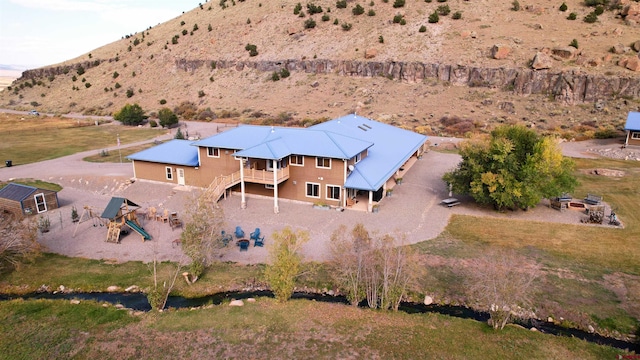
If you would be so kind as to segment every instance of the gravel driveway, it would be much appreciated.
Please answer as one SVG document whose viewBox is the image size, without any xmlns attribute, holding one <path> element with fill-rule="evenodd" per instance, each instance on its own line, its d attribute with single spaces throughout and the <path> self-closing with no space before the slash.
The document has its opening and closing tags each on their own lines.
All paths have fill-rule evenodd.
<svg viewBox="0 0 640 360">
<path fill-rule="evenodd" d="M 224 211 L 228 232 L 240 225 L 248 234 L 258 226 L 266 236 L 265 247 L 250 247 L 249 251 L 240 253 L 237 247 L 231 245 L 222 256 L 222 260 L 243 263 L 258 263 L 266 261 L 272 233 L 287 226 L 308 231 L 311 239 L 303 249 L 306 260 L 327 260 L 330 235 L 341 225 L 346 225 L 349 230 L 357 223 L 363 223 L 370 232 L 382 234 L 390 233 L 407 243 L 416 243 L 434 238 L 442 232 L 452 214 L 464 214 L 571 223 L 578 223 L 581 216 L 577 211 L 558 212 L 543 204 L 529 211 L 500 214 L 480 207 L 468 199 L 462 198 L 462 204 L 452 208 L 441 207 L 440 201 L 448 196 L 448 190 L 441 178 L 444 173 L 454 168 L 460 160 L 459 155 L 431 150 L 406 173 L 403 183 L 395 187 L 393 196 L 382 199 L 379 213 L 368 213 L 354 210 L 334 211 L 313 209 L 310 204 L 281 200 L 279 214 L 274 214 L 272 199 L 248 197 L 246 209 L 240 209 L 240 197 L 236 194 L 219 202 Z M 100 214 L 112 196 L 126 197 L 145 209 L 152 206 L 182 213 L 185 205 L 199 190 L 195 188 L 142 181 L 130 182 L 133 172 L 131 164 L 89 163 L 82 161 L 83 157 L 95 154 L 97 149 L 57 159 L 0 169 L 0 179 L 6 181 L 15 178 L 36 178 L 61 184 L 64 188 L 59 193 L 61 208 L 47 212 L 52 224 L 51 231 L 41 236 L 41 241 L 49 251 L 69 256 L 111 260 L 119 262 L 137 260 L 147 262 L 156 259 L 188 262 L 181 250 L 173 241 L 180 237 L 180 229 L 171 230 L 169 224 L 143 219 L 142 224 L 154 238 L 144 243 L 135 232 L 122 237 L 121 244 L 105 243 L 107 230 L 95 219 L 76 224 L 71 223 L 71 207 L 75 206 L 81 215 L 85 206 L 91 206 Z M 188 122 L 189 134 L 199 133 L 202 137 L 213 135 L 225 125 L 197 122 Z M 586 143 L 564 143 L 562 151 L 583 155 Z M 458 139 L 430 137 L 431 145 L 458 142 Z M 173 134 L 165 134 L 157 139 L 170 139 Z"/>
</svg>

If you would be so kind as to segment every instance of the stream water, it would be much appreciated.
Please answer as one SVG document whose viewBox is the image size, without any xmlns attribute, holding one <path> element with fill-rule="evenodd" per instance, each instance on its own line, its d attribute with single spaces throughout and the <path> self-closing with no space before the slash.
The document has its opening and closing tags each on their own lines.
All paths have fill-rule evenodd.
<svg viewBox="0 0 640 360">
<path fill-rule="evenodd" d="M 115 304 L 120 304 L 127 308 L 140 311 L 150 311 L 151 308 L 144 293 L 97 293 L 36 293 L 15 297 L 0 294 L 0 301 L 19 298 L 23 299 L 80 300 L 90 300 Z M 519 325 L 528 328 L 534 327 L 541 332 L 561 336 L 575 337 L 590 342 L 640 353 L 640 345 L 572 328 L 561 327 L 553 323 L 532 319 L 524 321 L 515 321 Z M 169 296 L 167 303 L 167 308 L 191 308 L 209 305 L 218 305 L 231 299 L 243 299 L 261 297 L 274 297 L 270 291 L 255 291 L 251 292 L 226 292 L 198 298 L 187 298 L 176 296 Z M 436 313 L 461 318 L 485 322 L 489 319 L 489 314 L 485 312 L 480 312 L 464 306 L 440 305 L 428 305 L 404 302 L 400 306 L 399 310 L 408 313 Z M 319 294 L 298 292 L 293 294 L 292 298 L 326 302 L 348 304 L 347 298 L 340 296 L 332 296 Z M 366 307 L 366 303 L 362 302 L 359 306 Z"/>
</svg>

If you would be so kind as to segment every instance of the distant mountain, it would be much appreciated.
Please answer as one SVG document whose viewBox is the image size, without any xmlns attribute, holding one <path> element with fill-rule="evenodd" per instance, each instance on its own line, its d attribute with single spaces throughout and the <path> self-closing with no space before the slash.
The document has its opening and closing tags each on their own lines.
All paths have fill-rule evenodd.
<svg viewBox="0 0 640 360">
<path fill-rule="evenodd" d="M 114 113 L 127 103 L 137 103 L 150 114 L 165 106 L 180 112 L 183 119 L 193 116 L 205 119 L 232 117 L 240 121 L 306 124 L 308 120 L 337 116 L 352 112 L 430 133 L 484 131 L 497 123 L 523 123 L 550 131 L 596 131 L 601 127 L 618 128 L 629 110 L 637 111 L 640 95 L 640 71 L 633 71 L 638 54 L 638 23 L 624 20 L 623 9 L 607 10 L 592 24 L 582 19 L 593 10 L 581 0 L 565 0 L 568 11 L 559 11 L 560 4 L 528 5 L 514 12 L 514 2 L 498 0 L 475 2 L 459 0 L 415 1 L 396 0 L 354 1 L 317 0 L 312 2 L 239 0 L 205 3 L 168 21 L 59 64 L 24 72 L 22 79 L 12 85 L 12 91 L 0 92 L 0 107 L 24 109 L 38 108 L 51 113 L 81 112 L 86 114 L 105 115 Z M 458 118 L 462 125 L 449 123 L 442 118 Z M 577 20 L 566 19 L 574 12 Z M 595 108 L 588 103 L 602 102 Z"/>
</svg>

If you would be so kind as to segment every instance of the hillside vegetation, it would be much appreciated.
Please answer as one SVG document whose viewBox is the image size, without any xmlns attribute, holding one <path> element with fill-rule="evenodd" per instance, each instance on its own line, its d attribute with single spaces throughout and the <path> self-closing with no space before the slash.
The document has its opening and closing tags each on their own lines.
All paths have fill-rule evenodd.
<svg viewBox="0 0 640 360">
<path fill-rule="evenodd" d="M 162 106 L 177 110 L 184 101 L 194 110 L 182 113 L 182 118 L 198 117 L 207 120 L 223 117 L 260 123 L 284 123 L 294 120 L 329 118 L 353 112 L 427 133 L 461 135 L 469 131 L 485 131 L 496 124 L 523 122 L 549 132 L 564 133 L 566 137 L 590 137 L 600 130 L 620 131 L 628 111 L 639 110 L 640 73 L 624 66 L 640 51 L 639 25 L 624 14 L 626 2 L 611 3 L 590 24 L 583 19 L 597 11 L 598 1 L 565 1 L 566 11 L 561 10 L 562 1 L 539 1 L 534 4 L 489 0 L 477 2 L 459 0 L 331 1 L 298 2 L 289 0 L 270 2 L 225 0 L 217 3 L 207 2 L 167 22 L 140 31 L 61 64 L 28 72 L 0 95 L 0 106 L 18 109 L 39 108 L 41 112 L 110 115 L 127 103 L 139 103 L 147 112 L 157 112 Z M 425 79 L 397 73 L 401 63 L 444 64 L 454 79 L 457 69 L 477 68 L 483 74 L 492 69 L 529 69 L 537 52 L 549 53 L 549 69 L 526 75 L 532 78 L 563 72 L 563 91 L 555 91 L 551 83 L 538 91 L 526 80 L 521 86 L 529 89 L 525 94 L 509 85 L 467 82 L 443 81 L 443 70 Z M 587 102 L 577 102 L 563 92 L 580 92 L 571 79 L 582 76 L 603 76 L 618 87 L 591 86 Z M 458 119 L 465 124 L 452 128 L 441 121 L 443 117 Z M 373 62 L 387 65 L 371 73 L 366 65 Z M 572 12 L 577 20 L 568 20 Z"/>
</svg>

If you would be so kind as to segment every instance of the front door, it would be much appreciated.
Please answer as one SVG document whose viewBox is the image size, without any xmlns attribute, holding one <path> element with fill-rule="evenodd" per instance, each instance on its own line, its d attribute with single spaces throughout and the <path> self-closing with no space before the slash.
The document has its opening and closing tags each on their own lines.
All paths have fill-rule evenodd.
<svg viewBox="0 0 640 360">
<path fill-rule="evenodd" d="M 185 180 L 184 169 L 181 168 L 177 168 L 177 179 L 178 185 L 185 185 Z"/>
</svg>

